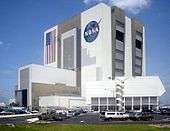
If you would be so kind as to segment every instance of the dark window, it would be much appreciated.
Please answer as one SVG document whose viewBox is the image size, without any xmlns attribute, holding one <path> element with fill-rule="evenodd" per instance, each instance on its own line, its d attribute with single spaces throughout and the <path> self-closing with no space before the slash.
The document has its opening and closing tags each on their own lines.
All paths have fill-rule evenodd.
<svg viewBox="0 0 170 131">
<path fill-rule="evenodd" d="M 149 108 L 149 106 L 147 105 L 142 105 L 142 110 L 148 110 Z"/>
<path fill-rule="evenodd" d="M 124 28 L 124 23 L 120 22 L 121 21 L 116 20 L 116 25 Z"/>
<path fill-rule="evenodd" d="M 27 107 L 27 89 L 23 89 L 25 90 L 22 90 L 22 105 L 23 107 Z"/>
<path fill-rule="evenodd" d="M 133 106 L 134 110 L 140 110 L 140 105 L 135 105 Z"/>
<path fill-rule="evenodd" d="M 133 108 L 130 106 L 125 106 L 126 111 L 127 110 L 131 110 Z"/>
<path fill-rule="evenodd" d="M 93 106 L 90 108 L 94 111 L 98 111 L 98 106 Z"/>
<path fill-rule="evenodd" d="M 124 42 L 124 33 L 120 32 L 121 31 L 116 30 L 116 39 L 122 42 Z"/>
<path fill-rule="evenodd" d="M 50 32 L 46 34 L 46 45 L 50 45 L 51 39 L 51 32 Z"/>
<path fill-rule="evenodd" d="M 106 111 L 107 110 L 107 106 L 100 106 L 100 111 Z"/>
<path fill-rule="evenodd" d="M 107 115 L 115 115 L 115 113 L 107 113 Z"/>
<path fill-rule="evenodd" d="M 113 106 L 108 106 L 108 110 L 110 111 L 114 111 L 115 109 L 115 107 Z"/>
<path fill-rule="evenodd" d="M 136 48 L 141 49 L 142 49 L 142 41 L 136 40 Z"/>
<path fill-rule="evenodd" d="M 119 100 L 116 100 L 116 103 L 119 104 Z"/>
<path fill-rule="evenodd" d="M 143 35 L 141 32 L 137 31 L 136 30 L 136 35 L 140 36 L 141 38 Z"/>
</svg>

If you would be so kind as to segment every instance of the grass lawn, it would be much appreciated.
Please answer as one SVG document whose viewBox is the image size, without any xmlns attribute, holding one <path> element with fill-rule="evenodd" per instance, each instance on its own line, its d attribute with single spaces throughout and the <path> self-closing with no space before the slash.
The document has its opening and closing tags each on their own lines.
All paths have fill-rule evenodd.
<svg viewBox="0 0 170 131">
<path fill-rule="evenodd" d="M 159 128 L 148 125 L 136 124 L 132 125 L 67 125 L 49 124 L 32 124 L 28 125 L 20 125 L 13 127 L 2 125 L 0 125 L 0 131 L 170 131 L 170 128 Z"/>
</svg>

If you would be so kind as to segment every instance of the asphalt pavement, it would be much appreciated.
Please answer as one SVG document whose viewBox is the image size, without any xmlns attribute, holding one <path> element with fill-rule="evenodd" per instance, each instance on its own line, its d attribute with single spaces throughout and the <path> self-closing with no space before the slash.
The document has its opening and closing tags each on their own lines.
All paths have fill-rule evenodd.
<svg viewBox="0 0 170 131">
<path fill-rule="evenodd" d="M 63 120 L 64 121 L 39 121 L 35 123 L 48 123 L 65 124 L 165 124 L 163 123 L 168 124 L 166 123 L 170 124 L 170 116 L 164 115 L 154 115 L 154 120 L 150 121 L 133 121 L 129 120 L 123 121 L 114 121 L 116 120 L 110 121 L 103 121 L 99 118 L 99 114 L 97 113 L 88 113 L 84 114 L 80 114 L 79 116 L 77 116 Z M 6 118 L 0 118 L 0 124 L 27 124 L 27 119 L 34 118 L 38 117 L 36 115 L 34 116 L 24 116 L 20 117 Z"/>
<path fill-rule="evenodd" d="M 128 120 L 122 121 L 116 120 L 108 121 L 104 121 L 99 118 L 99 113 L 89 113 L 85 114 L 82 114 L 78 116 L 73 117 L 62 121 L 51 121 L 51 123 L 62 124 L 162 124 L 166 123 L 170 124 L 170 116 L 164 115 L 154 115 L 154 120 L 148 121 L 136 121 Z M 40 121 L 37 123 L 43 123 L 46 121 Z"/>
<path fill-rule="evenodd" d="M 27 115 L 23 116 L 25 115 L 21 116 L 12 117 L 4 118 L 0 118 L 0 124 L 27 124 L 27 119 L 33 118 L 37 118 L 38 115 L 28 115 L 30 116 Z"/>
</svg>

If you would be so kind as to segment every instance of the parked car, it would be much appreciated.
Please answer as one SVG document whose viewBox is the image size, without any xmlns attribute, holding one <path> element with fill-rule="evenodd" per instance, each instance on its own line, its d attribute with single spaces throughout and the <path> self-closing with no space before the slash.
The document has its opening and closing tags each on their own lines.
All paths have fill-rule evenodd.
<svg viewBox="0 0 170 131">
<path fill-rule="evenodd" d="M 67 113 L 67 117 L 69 118 L 75 116 L 75 110 L 68 110 Z"/>
<path fill-rule="evenodd" d="M 160 115 L 161 113 L 161 111 L 159 110 L 155 110 L 151 113 L 153 114 Z"/>
<path fill-rule="evenodd" d="M 154 118 L 152 114 L 149 112 L 129 112 L 129 119 L 132 120 L 136 121 L 143 120 L 143 121 L 152 120 Z"/>
<path fill-rule="evenodd" d="M 1 106 L 0 108 L 0 112 L 4 111 L 4 110 Z"/>
<path fill-rule="evenodd" d="M 163 107 L 165 108 L 160 108 L 160 111 L 162 115 L 170 115 L 170 108 Z"/>
<path fill-rule="evenodd" d="M 62 110 L 61 110 L 51 109 L 53 110 L 49 110 L 46 112 L 41 114 L 39 117 L 40 120 L 53 120 L 57 121 L 58 120 L 62 121 L 62 120 L 67 118 L 67 114 L 66 111 Z"/>
<path fill-rule="evenodd" d="M 106 121 L 107 120 L 127 120 L 129 117 L 129 115 L 123 112 L 113 112 L 107 111 L 105 112 L 101 112 L 100 117 L 101 119 Z"/>
</svg>

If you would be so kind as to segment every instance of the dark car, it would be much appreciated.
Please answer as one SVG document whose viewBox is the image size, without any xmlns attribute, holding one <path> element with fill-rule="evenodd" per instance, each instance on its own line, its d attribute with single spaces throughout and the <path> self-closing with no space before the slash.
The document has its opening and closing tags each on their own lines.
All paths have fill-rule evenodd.
<svg viewBox="0 0 170 131">
<path fill-rule="evenodd" d="M 51 109 L 53 110 L 49 110 L 46 112 L 41 114 L 39 117 L 40 120 L 53 120 L 58 121 L 58 120 L 62 121 L 62 120 L 67 118 L 67 113 L 62 111 L 57 111 L 59 110 Z"/>
<path fill-rule="evenodd" d="M 4 108 L 2 107 L 0 107 L 0 112 L 4 111 Z"/>
<path fill-rule="evenodd" d="M 170 108 L 161 108 L 160 111 L 162 115 L 170 115 Z"/>
<path fill-rule="evenodd" d="M 130 120 L 139 121 L 141 120 L 144 121 L 152 120 L 154 118 L 152 114 L 149 112 L 130 112 L 129 114 L 129 118 Z"/>
</svg>

